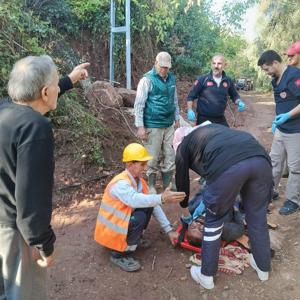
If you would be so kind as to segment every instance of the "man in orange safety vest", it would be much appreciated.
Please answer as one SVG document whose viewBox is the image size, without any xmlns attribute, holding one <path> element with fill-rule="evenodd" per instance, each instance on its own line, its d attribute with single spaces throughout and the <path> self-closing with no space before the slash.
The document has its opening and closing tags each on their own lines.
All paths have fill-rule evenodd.
<svg viewBox="0 0 300 300">
<path fill-rule="evenodd" d="M 145 147 L 137 143 L 132 143 L 125 147 L 123 154 L 123 160 L 126 164 L 126 169 L 111 180 L 107 186 L 104 192 L 97 219 L 94 237 L 95 241 L 111 250 L 111 262 L 128 272 L 137 271 L 142 267 L 139 262 L 130 255 L 136 250 L 137 246 L 145 247 L 149 246 L 150 242 L 142 238 L 143 231 L 145 230 L 150 220 L 152 213 L 168 236 L 172 243 L 178 236 L 177 232 L 173 231 L 169 221 L 161 208 L 161 204 L 173 203 L 177 203 L 183 200 L 185 196 L 185 192 L 173 192 L 169 190 L 165 190 L 162 194 L 148 194 L 148 186 L 142 175 L 147 169 L 147 162 L 152 159 Z"/>
</svg>

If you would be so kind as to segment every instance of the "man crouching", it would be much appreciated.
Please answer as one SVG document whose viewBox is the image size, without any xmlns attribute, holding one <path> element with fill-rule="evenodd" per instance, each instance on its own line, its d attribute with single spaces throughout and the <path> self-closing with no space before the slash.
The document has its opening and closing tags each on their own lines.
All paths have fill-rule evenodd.
<svg viewBox="0 0 300 300">
<path fill-rule="evenodd" d="M 138 271 L 141 267 L 140 263 L 130 255 L 135 251 L 138 245 L 145 246 L 149 243 L 142 239 L 142 235 L 148 224 L 152 214 L 153 214 L 167 234 L 172 243 L 177 236 L 177 233 L 173 231 L 169 222 L 160 205 L 167 203 L 177 203 L 183 200 L 185 196 L 185 192 L 172 192 L 167 190 L 162 194 L 148 194 L 148 186 L 145 180 L 141 176 L 147 169 L 147 162 L 152 159 L 145 147 L 137 143 L 132 143 L 125 147 L 123 154 L 123 160 L 126 164 L 126 169 L 110 181 L 105 190 L 99 211 L 97 219 L 94 237 L 95 241 L 111 250 L 111 261 L 125 271 L 129 272 Z"/>
</svg>

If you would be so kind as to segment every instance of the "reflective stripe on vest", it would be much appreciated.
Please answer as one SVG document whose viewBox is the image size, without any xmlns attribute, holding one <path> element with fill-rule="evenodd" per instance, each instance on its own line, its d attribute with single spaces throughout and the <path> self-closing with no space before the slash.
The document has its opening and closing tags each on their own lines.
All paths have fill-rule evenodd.
<svg viewBox="0 0 300 300">
<path fill-rule="evenodd" d="M 123 252 L 127 247 L 127 236 L 129 223 L 131 215 L 133 209 L 118 199 L 113 197 L 109 194 L 109 190 L 111 186 L 120 180 L 125 180 L 133 187 L 134 185 L 130 178 L 130 177 L 126 170 L 113 178 L 107 186 L 104 192 L 97 219 L 94 237 L 95 241 L 102 245 L 106 247 L 114 250 Z M 141 178 L 142 188 L 142 192 L 146 194 L 148 193 L 148 187 L 146 182 Z"/>
<path fill-rule="evenodd" d="M 117 225 L 111 222 L 102 216 L 100 215 L 98 215 L 98 221 L 102 223 L 113 230 L 122 234 L 127 234 L 127 229 L 122 229 L 124 228 L 120 227 Z"/>
<path fill-rule="evenodd" d="M 102 202 L 104 203 L 101 204 L 102 208 L 108 212 L 113 214 L 121 219 L 128 221 L 130 220 L 130 216 L 127 215 L 122 212 L 117 210 L 113 207 L 112 207 L 106 203 Z"/>
</svg>

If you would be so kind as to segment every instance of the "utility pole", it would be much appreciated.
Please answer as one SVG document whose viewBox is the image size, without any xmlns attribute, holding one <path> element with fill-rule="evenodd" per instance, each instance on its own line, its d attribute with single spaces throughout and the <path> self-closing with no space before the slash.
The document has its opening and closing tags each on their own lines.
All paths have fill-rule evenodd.
<svg viewBox="0 0 300 300">
<path fill-rule="evenodd" d="M 114 35 L 117 33 L 125 33 L 126 35 L 126 85 L 127 89 L 131 89 L 131 48 L 130 25 L 130 0 L 126 0 L 125 5 L 125 26 L 122 26 L 116 27 L 115 21 L 116 9 L 115 0 L 111 0 L 110 19 L 111 26 L 110 45 L 110 52 L 109 63 L 110 67 L 109 74 L 109 78 L 112 85 L 113 85 L 114 79 L 114 62 L 113 58 L 114 50 Z"/>
</svg>

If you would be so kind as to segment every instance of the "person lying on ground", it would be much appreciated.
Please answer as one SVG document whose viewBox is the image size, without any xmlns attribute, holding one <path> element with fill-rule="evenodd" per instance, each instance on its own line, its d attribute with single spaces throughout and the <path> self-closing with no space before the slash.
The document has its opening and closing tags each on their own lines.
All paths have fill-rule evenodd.
<svg viewBox="0 0 300 300">
<path fill-rule="evenodd" d="M 203 233 L 205 214 L 205 206 L 203 202 L 202 190 L 189 201 L 189 210 L 191 214 L 192 218 L 191 222 L 188 227 L 187 238 L 190 244 L 201 248 L 203 237 Z M 221 239 L 226 242 L 229 243 L 234 241 L 241 237 L 245 232 L 245 225 L 243 216 L 238 207 L 238 201 L 235 201 L 234 206 L 225 214 L 224 219 L 224 226 L 222 232 Z"/>
<path fill-rule="evenodd" d="M 250 264 L 256 271 L 260 280 L 268 280 L 270 267 L 270 242 L 267 224 L 267 207 L 272 194 L 272 168 L 270 158 L 266 151 L 255 139 L 251 134 L 223 126 L 219 124 L 207 124 L 194 129 L 188 127 L 184 129 L 178 128 L 175 133 L 176 141 L 173 146 L 176 152 L 176 182 L 177 190 L 185 192 L 186 198 L 180 203 L 180 207 L 188 207 L 188 202 L 190 191 L 189 168 L 206 179 L 206 185 L 203 191 L 203 200 L 206 212 L 205 216 L 202 246 L 202 267 L 191 267 L 191 275 L 194 280 L 206 289 L 212 289 L 214 285 L 213 276 L 217 273 L 221 236 L 224 225 L 224 217 L 233 206 L 237 196 L 241 193 L 252 253 L 250 257 Z M 178 133 L 182 138 L 182 142 L 178 143 L 179 138 Z"/>
<path fill-rule="evenodd" d="M 161 194 L 148 194 L 148 186 L 142 175 L 147 171 L 147 162 L 152 159 L 145 147 L 137 143 L 132 143 L 125 147 L 123 154 L 123 161 L 126 165 L 126 169 L 111 180 L 105 189 L 98 215 L 96 225 L 94 236 L 95 241 L 111 250 L 111 254 L 110 258 L 111 262 L 118 266 L 123 270 L 129 272 L 136 271 L 141 268 L 140 262 L 131 256 L 138 246 L 143 247 L 147 247 L 149 242 L 143 239 L 143 232 L 147 227 L 152 215 L 156 218 L 172 243 L 178 237 L 178 233 L 172 230 L 170 223 L 167 218 L 162 209 L 161 204 L 173 203 L 177 203 L 183 200 L 185 196 L 185 192 L 174 192 L 166 190 Z"/>
</svg>

